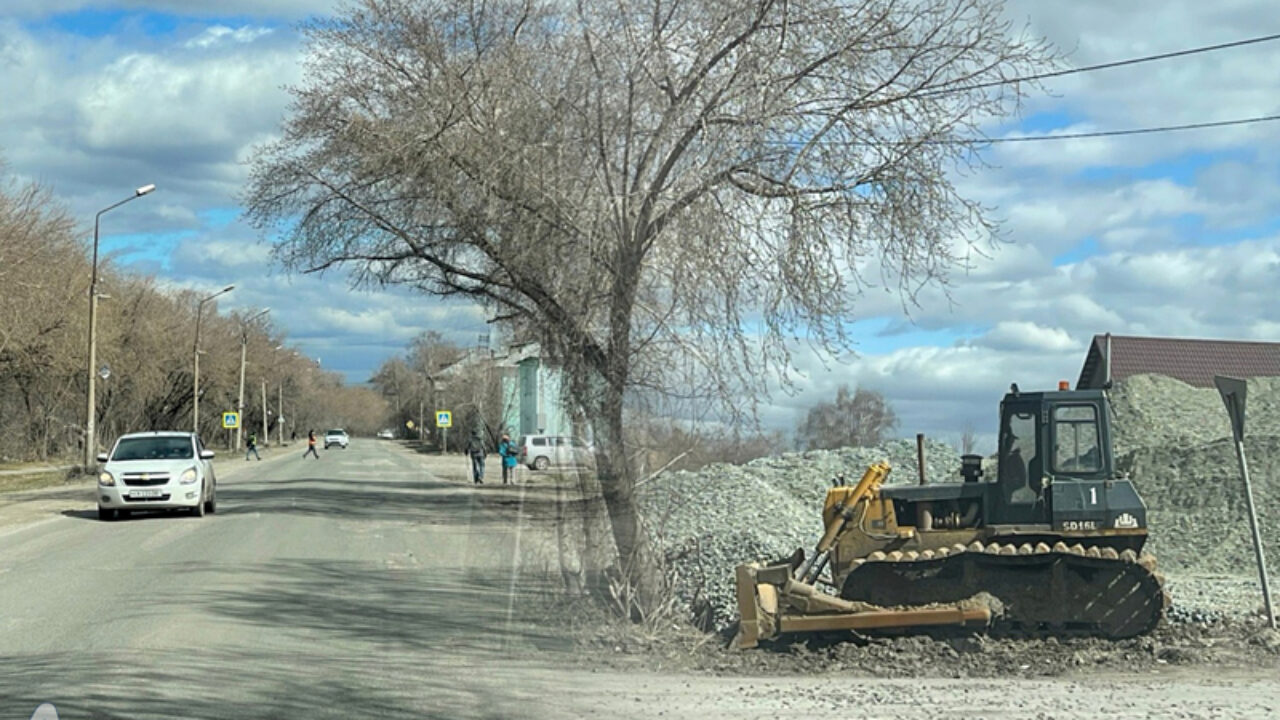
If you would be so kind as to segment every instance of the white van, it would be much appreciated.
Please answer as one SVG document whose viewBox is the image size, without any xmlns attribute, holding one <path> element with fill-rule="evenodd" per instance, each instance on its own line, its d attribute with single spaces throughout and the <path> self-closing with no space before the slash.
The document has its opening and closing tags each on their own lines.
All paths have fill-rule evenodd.
<svg viewBox="0 0 1280 720">
<path fill-rule="evenodd" d="M 594 463 L 594 451 L 582 438 L 570 436 L 546 435 L 526 435 L 520 437 L 518 443 L 520 463 L 537 470 L 546 470 L 552 467 L 591 467 Z"/>
</svg>

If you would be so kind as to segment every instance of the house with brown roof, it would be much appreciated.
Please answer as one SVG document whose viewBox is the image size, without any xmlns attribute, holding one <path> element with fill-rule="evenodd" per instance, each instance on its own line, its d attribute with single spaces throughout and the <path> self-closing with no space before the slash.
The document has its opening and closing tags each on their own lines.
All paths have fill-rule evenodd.
<svg viewBox="0 0 1280 720">
<path fill-rule="evenodd" d="M 1251 341 L 1133 336 L 1102 334 L 1094 336 L 1077 383 L 1078 388 L 1104 388 L 1109 381 L 1119 381 L 1137 374 L 1158 374 L 1175 378 L 1195 387 L 1213 388 L 1215 374 L 1245 378 L 1280 376 L 1280 343 Z"/>
</svg>

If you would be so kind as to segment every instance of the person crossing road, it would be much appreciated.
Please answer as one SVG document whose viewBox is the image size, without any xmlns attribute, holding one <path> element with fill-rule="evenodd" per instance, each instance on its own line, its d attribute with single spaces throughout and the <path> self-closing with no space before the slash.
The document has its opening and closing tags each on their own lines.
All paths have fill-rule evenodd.
<svg viewBox="0 0 1280 720">
<path fill-rule="evenodd" d="M 318 461 L 319 457 L 316 447 L 317 439 L 314 430 L 308 430 L 308 448 L 306 452 L 305 451 L 303 457 L 304 459 L 309 455 L 313 455 Z"/>
<path fill-rule="evenodd" d="M 257 448 L 257 437 L 255 433 L 249 433 L 246 443 L 246 453 L 245 460 L 249 461 L 250 454 L 256 457 L 260 462 L 261 458 Z"/>
</svg>

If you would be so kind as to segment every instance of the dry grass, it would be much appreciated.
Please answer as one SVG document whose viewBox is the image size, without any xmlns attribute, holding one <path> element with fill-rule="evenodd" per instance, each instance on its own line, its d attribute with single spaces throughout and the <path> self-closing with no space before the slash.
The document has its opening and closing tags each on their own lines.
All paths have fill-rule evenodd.
<svg viewBox="0 0 1280 720">
<path fill-rule="evenodd" d="M 66 471 L 62 470 L 55 471 L 37 471 L 29 474 L 25 473 L 0 475 L 0 493 L 5 493 L 62 486 L 67 480 Z"/>
</svg>

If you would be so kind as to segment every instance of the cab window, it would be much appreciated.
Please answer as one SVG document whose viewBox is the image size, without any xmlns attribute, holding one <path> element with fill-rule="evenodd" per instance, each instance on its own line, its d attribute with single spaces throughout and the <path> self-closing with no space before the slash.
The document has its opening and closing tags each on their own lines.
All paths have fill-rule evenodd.
<svg viewBox="0 0 1280 720">
<path fill-rule="evenodd" d="M 1005 502 L 1012 504 L 1032 504 L 1039 498 L 1039 471 L 1040 463 L 1036 462 L 1037 423 L 1035 413 L 1029 410 L 1012 410 L 1008 416 L 1000 443 L 1000 481 L 1005 493 Z"/>
<path fill-rule="evenodd" d="M 1092 405 L 1069 405 L 1054 408 L 1054 425 L 1055 447 L 1053 466 L 1056 472 L 1092 473 L 1101 470 L 1101 455 L 1096 407 Z"/>
</svg>

